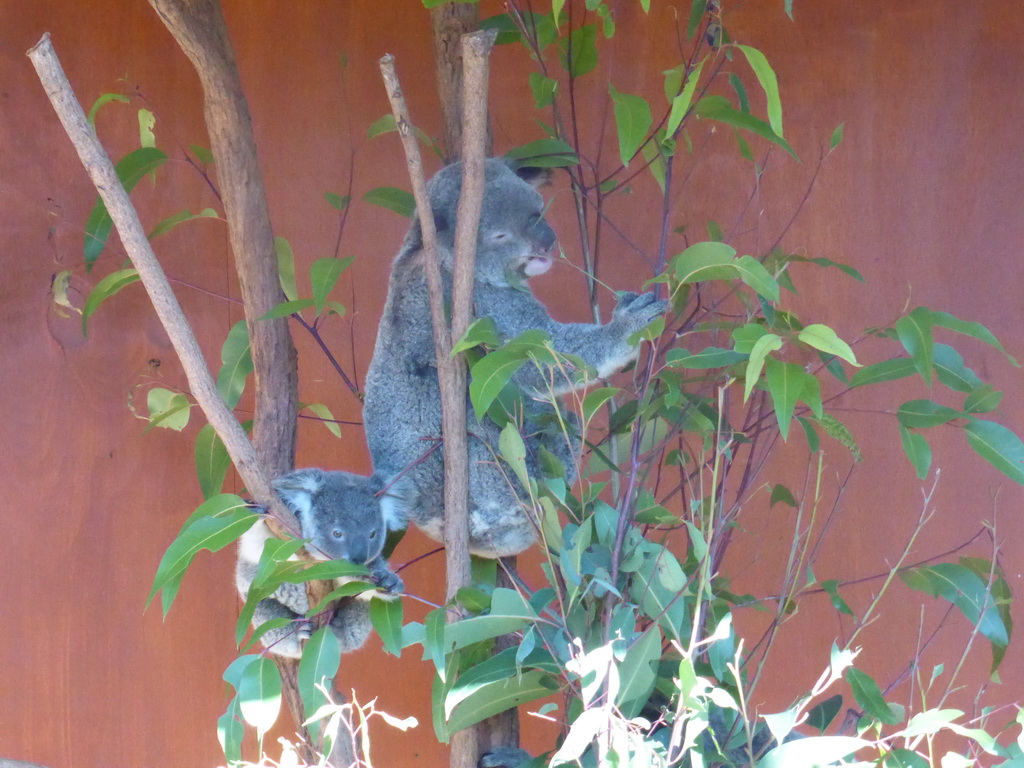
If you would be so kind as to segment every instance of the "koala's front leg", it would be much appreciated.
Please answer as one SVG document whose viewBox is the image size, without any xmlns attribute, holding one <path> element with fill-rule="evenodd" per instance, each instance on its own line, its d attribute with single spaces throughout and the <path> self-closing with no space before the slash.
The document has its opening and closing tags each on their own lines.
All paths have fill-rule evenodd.
<svg viewBox="0 0 1024 768">
<path fill-rule="evenodd" d="M 387 562 L 381 557 L 367 564 L 373 582 L 382 590 L 384 594 L 377 593 L 376 596 L 388 599 L 392 599 L 404 591 L 404 584 L 401 578 L 391 570 Z"/>
<path fill-rule="evenodd" d="M 630 337 L 641 330 L 666 311 L 669 302 L 656 298 L 653 292 L 639 294 L 631 292 L 624 292 L 619 297 L 610 322 L 603 328 L 610 342 L 606 356 L 593 364 L 600 378 L 606 378 L 635 360 L 639 352 L 639 345 L 629 343 Z"/>
</svg>

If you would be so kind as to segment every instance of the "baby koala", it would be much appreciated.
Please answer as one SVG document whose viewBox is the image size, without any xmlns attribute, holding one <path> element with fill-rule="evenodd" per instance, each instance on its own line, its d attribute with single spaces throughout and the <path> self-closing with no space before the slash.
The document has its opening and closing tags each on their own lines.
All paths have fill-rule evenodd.
<svg viewBox="0 0 1024 768">
<path fill-rule="evenodd" d="M 330 625 L 339 641 L 342 654 L 362 647 L 371 629 L 367 601 L 373 596 L 393 599 L 404 590 L 400 576 L 392 572 L 381 555 L 387 532 L 386 517 L 396 514 L 401 498 L 387 494 L 378 499 L 375 494 L 382 490 L 383 484 L 367 489 L 367 478 L 344 472 L 308 468 L 294 471 L 273 481 L 272 486 L 296 516 L 309 554 L 317 560 L 342 559 L 368 567 L 373 583 L 380 589 L 341 599 Z M 274 594 L 258 603 L 253 618 L 254 628 L 273 618 L 285 617 L 294 621 L 293 625 L 272 630 L 262 636 L 261 641 L 273 654 L 294 658 L 301 657 L 303 643 L 311 634 L 311 625 L 304 617 L 309 608 L 305 584 L 282 584 Z M 262 520 L 240 538 L 236 574 L 236 586 L 244 599 L 255 576 L 265 541 L 274 536 Z M 337 587 L 353 578 L 341 578 L 335 580 Z"/>
</svg>

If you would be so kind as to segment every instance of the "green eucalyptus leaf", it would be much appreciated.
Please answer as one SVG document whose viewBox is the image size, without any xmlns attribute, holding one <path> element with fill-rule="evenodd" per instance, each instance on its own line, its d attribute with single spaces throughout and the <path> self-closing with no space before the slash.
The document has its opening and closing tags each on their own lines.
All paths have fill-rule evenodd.
<svg viewBox="0 0 1024 768">
<path fill-rule="evenodd" d="M 992 386 L 988 384 L 982 384 L 971 391 L 966 398 L 963 410 L 967 413 L 987 413 L 995 410 L 999 407 L 1003 393 L 999 391 L 994 390 Z"/>
<path fill-rule="evenodd" d="M 776 417 L 779 425 L 780 433 L 784 441 L 788 439 L 789 428 L 795 407 L 797 401 L 806 384 L 805 379 L 808 375 L 799 364 L 782 362 L 769 357 L 765 362 L 767 389 L 772 396 Z"/>
<path fill-rule="evenodd" d="M 130 193 L 142 178 L 153 172 L 167 161 L 166 153 L 154 147 L 143 147 L 124 156 L 116 165 L 116 173 L 125 191 Z M 83 251 L 88 272 L 104 249 L 112 228 L 113 222 L 101 198 L 97 198 L 96 203 L 86 222 Z"/>
<path fill-rule="evenodd" d="M 221 355 L 222 365 L 217 378 L 217 388 L 230 409 L 236 407 L 241 397 L 249 374 L 254 370 L 246 322 L 242 319 L 232 327 L 222 347 Z"/>
<path fill-rule="evenodd" d="M 558 87 L 558 81 L 554 79 L 537 72 L 532 72 L 529 77 L 530 86 L 532 91 L 536 108 L 541 109 L 551 105 L 554 101 L 555 94 Z"/>
<path fill-rule="evenodd" d="M 906 316 L 902 317 L 896 322 L 895 327 L 899 339 L 912 359 L 918 372 L 928 385 L 931 385 L 934 362 L 934 342 L 932 332 L 932 320 L 930 311 L 918 308 Z"/>
<path fill-rule="evenodd" d="M 679 283 L 690 284 L 707 280 L 734 279 L 739 275 L 733 262 L 736 251 L 728 244 L 711 241 L 705 241 L 690 246 L 672 259 L 672 265 Z"/>
<path fill-rule="evenodd" d="M 690 111 L 695 91 L 700 79 L 701 73 L 707 58 L 706 56 L 697 64 L 687 77 L 685 85 L 680 92 L 675 88 L 670 95 L 671 106 L 665 131 L 667 136 L 673 137 Z"/>
<path fill-rule="evenodd" d="M 864 711 L 866 715 L 888 725 L 894 725 L 901 721 L 899 717 L 885 701 L 877 684 L 869 675 L 853 667 L 848 667 L 844 673 L 844 677 L 850 686 L 856 700 Z"/>
<path fill-rule="evenodd" d="M 376 597 L 370 600 L 369 613 L 372 625 L 381 639 L 384 650 L 397 657 L 401 656 L 402 642 L 403 608 L 401 599 L 385 599 Z"/>
<path fill-rule="evenodd" d="M 1024 444 L 1014 432 L 997 423 L 983 420 L 973 420 L 964 427 L 968 442 L 978 454 L 1005 475 L 1019 484 L 1024 484 Z"/>
<path fill-rule="evenodd" d="M 392 211 L 407 218 L 412 218 L 415 213 L 415 201 L 413 195 L 405 190 L 393 187 L 384 186 L 371 189 L 362 196 L 364 201 Z"/>
<path fill-rule="evenodd" d="M 199 218 L 218 218 L 217 212 L 211 208 L 206 208 L 198 213 L 193 214 L 190 210 L 187 209 L 166 218 L 157 224 L 149 233 L 147 238 L 151 241 L 177 227 L 179 224 Z"/>
<path fill-rule="evenodd" d="M 983 383 L 974 372 L 966 366 L 962 357 L 957 350 L 948 345 L 940 343 L 934 343 L 934 363 L 936 375 L 940 382 L 951 389 L 968 394 Z"/>
<path fill-rule="evenodd" d="M 581 77 L 595 69 L 598 62 L 598 55 L 596 46 L 597 26 L 592 24 L 586 24 L 572 30 L 568 37 L 562 39 L 559 44 L 560 60 L 563 67 L 573 78 Z"/>
<path fill-rule="evenodd" d="M 245 667 L 242 673 L 238 688 L 238 697 L 240 712 L 246 722 L 257 729 L 260 738 L 274 725 L 280 710 L 282 687 L 280 675 L 276 666 L 272 659 L 260 656 Z"/>
<path fill-rule="evenodd" d="M 755 74 L 765 94 L 770 127 L 778 137 L 783 137 L 782 107 L 776 75 L 763 53 L 756 49 L 745 45 L 736 46 L 742 51 Z"/>
<path fill-rule="evenodd" d="M 614 114 L 619 142 L 620 158 L 623 166 L 627 166 L 645 140 L 653 122 L 650 107 L 646 100 L 638 96 L 618 91 L 613 85 L 609 84 L 609 90 L 614 106 Z"/>
<path fill-rule="evenodd" d="M 94 313 L 101 303 L 121 290 L 128 285 L 136 282 L 140 279 L 137 272 L 134 268 L 128 268 L 111 273 L 100 280 L 87 296 L 82 309 L 82 328 L 83 336 L 87 336 L 87 322 L 90 316 Z"/>
<path fill-rule="evenodd" d="M 884 361 L 863 367 L 855 372 L 850 383 L 852 387 L 871 385 L 905 378 L 914 374 L 917 369 L 914 361 L 910 358 L 901 357 Z"/>
<path fill-rule="evenodd" d="M 579 164 L 579 157 L 568 143 L 559 139 L 547 138 L 528 143 L 510 150 L 503 156 L 508 160 L 512 161 L 516 167 L 569 167 Z"/>
<path fill-rule="evenodd" d="M 740 279 L 762 296 L 770 301 L 778 302 L 780 298 L 780 287 L 776 280 L 758 260 L 749 255 L 742 255 L 733 262 Z"/>
<path fill-rule="evenodd" d="M 926 399 L 919 399 L 907 402 L 900 406 L 897 412 L 897 418 L 900 424 L 907 428 L 927 428 L 944 424 L 963 415 L 958 411 Z"/>
<path fill-rule="evenodd" d="M 750 114 L 736 109 L 722 96 L 712 95 L 706 96 L 697 103 L 696 114 L 703 119 L 711 120 L 752 132 L 780 146 L 796 159 L 800 159 L 789 144 L 771 128 L 769 124 Z"/>
<path fill-rule="evenodd" d="M 315 303 L 313 299 L 299 299 L 292 301 L 286 301 L 279 304 L 258 319 L 261 320 L 266 320 L 294 315 L 309 307 L 314 306 Z"/>
<path fill-rule="evenodd" d="M 656 682 L 655 666 L 661 657 L 662 635 L 657 625 L 653 625 L 631 644 L 618 668 L 620 683 L 616 703 L 625 718 L 636 717 L 648 700 Z"/>
<path fill-rule="evenodd" d="M 237 694 L 231 700 L 226 711 L 217 721 L 217 729 L 218 739 L 229 765 L 240 762 L 242 758 L 242 743 L 244 736 L 244 727 Z"/>
<path fill-rule="evenodd" d="M 748 354 L 741 353 L 734 350 L 715 347 L 708 347 L 696 353 L 680 348 L 669 349 L 665 359 L 668 365 L 687 369 L 702 370 L 729 366 L 748 359 Z"/>
<path fill-rule="evenodd" d="M 200 430 L 197 436 L 194 450 L 197 476 L 201 490 L 205 499 L 209 499 L 221 492 L 226 475 L 231 465 L 231 460 L 225 446 L 212 425 L 206 424 Z"/>
<path fill-rule="evenodd" d="M 914 467 L 916 475 L 920 480 L 924 480 L 927 476 L 930 468 L 932 457 L 931 449 L 925 437 L 919 432 L 913 432 L 900 423 L 900 430 L 904 452 Z"/>
<path fill-rule="evenodd" d="M 286 299 L 290 302 L 295 302 L 298 296 L 296 284 L 294 258 L 293 251 L 288 240 L 283 237 L 275 236 L 274 244 L 281 286 Z"/>
<path fill-rule="evenodd" d="M 332 435 L 337 438 L 341 438 L 341 428 L 330 409 L 325 404 L 319 403 L 310 403 L 301 405 L 317 416 Z"/>
<path fill-rule="evenodd" d="M 328 257 L 314 261 L 310 268 L 310 279 L 317 316 L 322 313 L 328 296 L 333 289 L 339 277 L 353 261 L 354 257 L 340 258 Z"/>
<path fill-rule="evenodd" d="M 745 376 L 744 403 L 748 400 L 750 395 L 760 376 L 766 360 L 770 352 L 780 350 L 783 345 L 782 339 L 775 334 L 767 333 L 758 339 L 750 353 L 750 357 L 746 369 Z"/>
<path fill-rule="evenodd" d="M 828 699 L 824 700 L 809 711 L 807 715 L 807 725 L 823 733 L 834 719 L 842 707 L 842 695 L 836 694 Z"/>
<path fill-rule="evenodd" d="M 298 688 L 306 713 L 313 713 L 329 702 L 317 685 L 322 685 L 330 691 L 341 660 L 340 644 L 331 627 L 322 627 L 312 634 L 304 646 L 297 675 Z M 319 720 L 308 724 L 314 738 L 318 738 L 320 727 Z"/>
<path fill-rule="evenodd" d="M 247 502 L 234 494 L 221 494 L 205 501 L 189 519 L 177 537 L 167 549 L 158 567 L 154 582 L 147 600 L 147 607 L 159 589 L 169 589 L 172 585 L 172 579 L 184 573 L 197 553 L 202 550 L 217 551 L 234 542 L 258 520 L 258 516 L 248 507 Z M 165 616 L 170 603 L 165 601 Z"/>
<path fill-rule="evenodd" d="M 130 103 L 130 99 L 125 95 L 117 93 L 104 93 L 98 97 L 90 108 L 87 116 L 87 120 L 91 126 L 95 129 L 95 116 L 102 107 L 109 103 L 115 102 L 120 103 Z"/>
<path fill-rule="evenodd" d="M 184 394 L 175 392 L 159 387 L 153 387 L 147 394 L 147 405 L 150 417 L 150 422 L 147 428 L 154 427 L 168 428 L 180 432 L 188 423 L 192 404 Z"/>
<path fill-rule="evenodd" d="M 1002 352 L 1011 364 L 1019 366 L 1014 357 L 1008 354 L 1003 346 L 998 340 L 983 324 L 975 322 L 962 320 L 947 312 L 926 310 L 926 308 L 918 308 L 915 312 L 920 312 L 927 315 L 932 325 L 942 327 L 960 334 L 974 338 Z"/>
<path fill-rule="evenodd" d="M 967 566 L 954 563 L 939 563 L 934 565 L 921 566 L 901 571 L 900 576 L 905 583 L 912 588 L 935 597 L 941 597 L 951 603 L 996 647 L 1004 648 L 1009 644 L 1010 626 L 1005 622 L 993 592 L 984 578 Z"/>
<path fill-rule="evenodd" d="M 852 350 L 846 342 L 839 338 L 833 329 L 821 324 L 810 324 L 798 332 L 798 339 L 802 342 L 821 351 L 841 358 L 855 367 L 860 367 Z"/>
</svg>

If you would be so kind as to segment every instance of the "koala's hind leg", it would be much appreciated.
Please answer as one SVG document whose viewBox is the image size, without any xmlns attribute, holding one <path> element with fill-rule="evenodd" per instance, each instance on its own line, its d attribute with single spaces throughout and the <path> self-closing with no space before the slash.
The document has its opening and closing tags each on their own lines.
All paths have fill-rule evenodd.
<svg viewBox="0 0 1024 768">
<path fill-rule="evenodd" d="M 536 539 L 536 527 L 530 519 L 528 510 L 514 497 L 510 490 L 503 494 L 492 494 L 487 501 L 481 503 L 471 498 L 469 526 L 469 547 L 472 554 L 488 558 L 497 558 L 516 555 L 530 547 Z"/>
<path fill-rule="evenodd" d="M 341 600 L 330 625 L 339 642 L 341 653 L 346 653 L 359 649 L 364 644 L 372 629 L 372 625 L 369 616 L 367 601 L 356 598 L 346 598 Z"/>
<path fill-rule="evenodd" d="M 257 627 L 270 620 L 280 618 L 289 619 L 292 623 L 286 626 L 267 631 L 261 638 L 261 643 L 277 655 L 290 658 L 301 658 L 303 643 L 310 637 L 310 625 L 303 615 L 297 613 L 277 599 L 273 597 L 264 599 L 257 603 L 253 618 L 253 625 Z"/>
</svg>

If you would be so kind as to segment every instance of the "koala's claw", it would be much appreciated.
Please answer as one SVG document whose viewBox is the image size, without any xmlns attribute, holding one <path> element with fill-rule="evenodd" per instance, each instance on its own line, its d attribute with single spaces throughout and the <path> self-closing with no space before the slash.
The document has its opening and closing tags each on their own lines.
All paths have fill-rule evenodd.
<svg viewBox="0 0 1024 768">
<path fill-rule="evenodd" d="M 625 292 L 621 295 L 614 311 L 614 315 L 627 319 L 632 327 L 634 324 L 637 329 L 642 328 L 667 310 L 668 304 L 666 300 L 656 298 L 653 292 L 639 294 L 631 292 Z"/>
<path fill-rule="evenodd" d="M 381 568 L 375 570 L 372 574 L 373 581 L 380 589 L 389 594 L 401 594 L 404 590 L 404 583 L 398 575 L 382 564 Z"/>
</svg>

